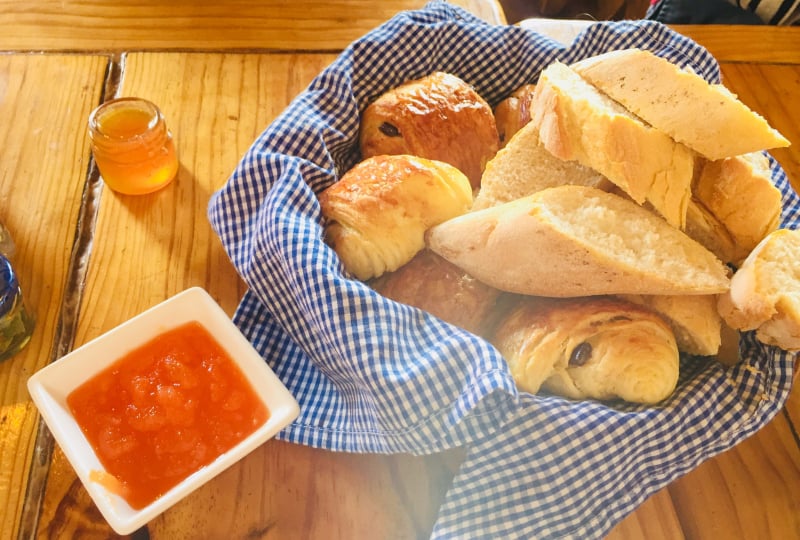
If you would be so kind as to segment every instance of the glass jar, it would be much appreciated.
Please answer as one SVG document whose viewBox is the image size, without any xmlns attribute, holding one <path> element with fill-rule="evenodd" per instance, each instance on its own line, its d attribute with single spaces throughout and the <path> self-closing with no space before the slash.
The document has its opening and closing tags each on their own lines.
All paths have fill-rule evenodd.
<svg viewBox="0 0 800 540">
<path fill-rule="evenodd" d="M 119 193 L 136 195 L 150 193 L 162 188 L 171 182 L 177 173 L 179 163 L 172 135 L 159 108 L 145 99 L 129 97 L 111 100 L 96 108 L 89 117 L 89 137 L 94 158 L 104 182 L 113 190 Z"/>
<path fill-rule="evenodd" d="M 35 324 L 34 317 L 26 308 L 23 296 L 17 277 L 9 260 L 4 256 L 0 255 L 0 361 L 6 360 L 24 348 L 30 340 Z"/>
</svg>

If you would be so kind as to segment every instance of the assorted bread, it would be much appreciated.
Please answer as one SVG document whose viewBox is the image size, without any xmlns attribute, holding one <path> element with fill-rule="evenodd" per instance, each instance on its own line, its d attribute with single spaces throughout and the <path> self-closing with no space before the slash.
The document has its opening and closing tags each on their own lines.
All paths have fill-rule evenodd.
<svg viewBox="0 0 800 540">
<path fill-rule="evenodd" d="M 319 196 L 328 244 L 339 254 L 344 269 L 386 297 L 420 309 L 488 340 L 503 355 L 520 389 L 530 392 L 548 392 L 574 399 L 615 399 L 654 404 L 668 397 L 677 383 L 679 353 L 708 357 L 719 354 L 727 330 L 754 330 L 761 341 L 789 350 L 800 349 L 800 275 L 793 271 L 800 233 L 778 230 L 782 194 L 771 182 L 769 163 L 763 151 L 789 142 L 727 90 L 646 51 L 632 49 L 594 57 L 569 66 L 556 62 L 495 105 L 494 111 L 464 80 L 439 72 L 381 94 L 362 114 L 360 144 L 363 160 Z M 701 122 L 688 122 L 701 102 L 712 108 Z M 700 124 L 712 124 L 721 135 L 708 136 Z"/>
</svg>

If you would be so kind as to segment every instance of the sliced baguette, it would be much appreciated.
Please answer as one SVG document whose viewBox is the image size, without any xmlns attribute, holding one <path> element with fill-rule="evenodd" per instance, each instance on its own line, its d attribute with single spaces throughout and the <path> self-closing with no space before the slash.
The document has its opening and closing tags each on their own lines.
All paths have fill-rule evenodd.
<svg viewBox="0 0 800 540">
<path fill-rule="evenodd" d="M 564 184 L 585 185 L 599 187 L 611 184 L 601 174 L 574 161 L 565 161 L 554 156 L 541 145 L 536 127 L 528 122 L 508 140 L 505 146 L 488 162 L 482 176 L 480 190 L 471 209 L 477 210 L 494 206 L 532 194 L 546 188 Z"/>
<path fill-rule="evenodd" d="M 574 160 L 601 173 L 627 193 L 637 203 L 649 202 L 671 225 L 682 229 L 685 225 L 686 208 L 691 194 L 691 183 L 694 172 L 695 154 L 664 133 L 647 125 L 634 115 L 599 91 L 566 65 L 556 62 L 543 70 L 534 92 L 531 122 L 538 128 L 541 141 L 545 148 L 557 157 L 566 160 Z"/>
<path fill-rule="evenodd" d="M 796 261 L 797 255 L 800 251 L 800 230 L 780 229 L 771 233 L 753 250 L 733 276 L 729 292 L 720 296 L 718 303 L 719 312 L 729 326 L 741 331 L 756 330 L 756 337 L 762 342 L 788 350 L 800 350 L 800 273 Z"/>
<path fill-rule="evenodd" d="M 778 227 L 782 208 L 782 196 L 780 190 L 772 183 L 768 159 L 762 152 L 756 152 L 705 163 L 693 186 L 693 195 L 729 232 L 735 248 L 728 262 L 740 263 L 762 239 Z"/>
<path fill-rule="evenodd" d="M 481 281 L 501 290 L 523 294 L 556 297 L 568 297 L 607 294 L 713 294 L 728 290 L 729 280 L 726 268 L 711 252 L 654 214 L 631 201 L 592 187 L 565 185 L 546 189 L 528 197 L 454 218 L 428 230 L 425 238 L 428 247 Z"/>
<path fill-rule="evenodd" d="M 765 149 L 789 146 L 789 141 L 769 125 L 766 120 L 743 104 L 737 97 L 723 86 L 710 84 L 696 73 L 682 69 L 665 59 L 640 49 L 626 49 L 595 56 L 571 65 L 573 69 L 593 85 L 651 125 L 691 148 L 708 159 L 716 160 Z"/>
</svg>

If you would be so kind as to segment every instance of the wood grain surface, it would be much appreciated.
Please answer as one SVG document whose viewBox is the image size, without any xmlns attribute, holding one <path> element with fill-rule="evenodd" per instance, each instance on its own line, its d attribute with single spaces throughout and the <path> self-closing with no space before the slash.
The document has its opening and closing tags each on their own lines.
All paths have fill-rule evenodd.
<svg viewBox="0 0 800 540">
<path fill-rule="evenodd" d="M 22 2 L 18 0 L 0 0 L 0 50 L 35 51 L 77 50 L 128 51 L 151 49 L 234 50 L 238 49 L 281 50 L 340 50 L 366 32 L 381 24 L 401 11 L 423 7 L 428 0 L 271 0 L 202 1 L 188 0 L 143 0 L 135 2 L 128 0 L 39 0 Z M 456 0 L 451 3 L 465 8 L 487 21 L 505 23 L 504 13 L 499 3 L 493 0 Z"/>
<path fill-rule="evenodd" d="M 394 0 L 379 5 L 356 0 L 331 4 L 304 2 L 308 11 L 298 12 L 295 3 L 235 1 L 236 11 L 208 2 L 138 3 L 85 0 L 20 2 L 0 0 L 0 50 L 72 51 L 68 54 L 0 54 L 0 217 L 19 241 L 14 263 L 38 321 L 34 339 L 24 352 L 0 367 L 0 538 L 115 538 L 57 446 L 43 467 L 47 484 L 27 484 L 37 448 L 37 415 L 24 387 L 28 376 L 50 361 L 186 287 L 203 286 L 231 315 L 245 290 L 205 217 L 209 195 L 221 186 L 254 139 L 335 55 L 336 50 L 391 15 L 379 14 L 410 3 Z M 160 538 L 426 538 L 461 456 L 458 451 L 425 457 L 339 454 L 272 440 L 133 536 Z M 754 437 L 704 464 L 654 495 L 609 534 L 612 539 L 669 538 L 800 538 L 800 391 L 795 387 L 784 410 Z M 174 183 L 153 195 L 126 198 L 103 188 L 97 176 L 87 175 L 89 153 L 85 133 L 86 116 L 102 98 L 107 64 L 113 81 L 124 72 L 119 95 L 140 95 L 159 103 L 176 138 L 182 167 Z M 797 188 L 800 177 L 800 58 L 797 29 L 749 29 L 743 34 L 725 27 L 691 28 L 687 32 L 721 59 L 724 83 L 796 144 L 773 152 Z M 99 51 L 151 50 L 114 56 L 94 54 Z M 236 49 L 255 47 L 261 54 Z"/>
<path fill-rule="evenodd" d="M 58 342 L 59 324 L 74 237 L 78 220 L 89 155 L 84 126 L 89 113 L 99 100 L 106 63 L 106 58 L 94 56 L 0 56 L 0 218 L 10 231 L 16 243 L 16 251 L 12 259 L 28 306 L 37 320 L 32 340 L 21 353 L 0 364 L 0 532 L 0 538 L 14 538 L 22 509 L 38 423 L 38 413 L 29 398 L 26 387 L 28 377 L 52 359 L 54 344 Z M 62 91 L 48 95 L 41 90 L 52 86 L 56 80 Z"/>
</svg>

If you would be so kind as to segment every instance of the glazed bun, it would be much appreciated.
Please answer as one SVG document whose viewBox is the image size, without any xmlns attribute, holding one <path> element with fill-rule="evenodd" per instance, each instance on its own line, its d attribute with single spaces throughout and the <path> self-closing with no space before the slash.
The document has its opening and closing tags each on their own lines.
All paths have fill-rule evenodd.
<svg viewBox="0 0 800 540">
<path fill-rule="evenodd" d="M 478 187 L 485 164 L 498 151 L 499 141 L 494 115 L 489 105 L 472 87 L 454 75 L 437 72 L 424 78 L 406 83 L 383 94 L 366 108 L 362 117 L 360 133 L 360 147 L 363 158 L 384 154 L 407 154 L 445 162 L 459 169 L 468 177 L 473 188 Z"/>
</svg>

